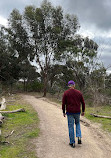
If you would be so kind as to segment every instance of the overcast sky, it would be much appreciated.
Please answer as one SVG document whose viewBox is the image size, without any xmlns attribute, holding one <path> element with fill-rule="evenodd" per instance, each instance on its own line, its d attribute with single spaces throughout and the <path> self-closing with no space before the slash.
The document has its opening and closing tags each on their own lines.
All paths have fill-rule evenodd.
<svg viewBox="0 0 111 158">
<path fill-rule="evenodd" d="M 83 35 L 84 36 L 88 36 L 95 41 L 96 41 L 99 46 L 99 54 L 101 54 L 100 58 L 106 67 L 110 65 L 111 65 L 111 0 L 49 0 L 53 5 L 58 6 L 58 5 L 62 6 L 63 9 L 65 13 L 69 13 L 77 15 L 79 22 L 81 26 L 79 33 Z M 25 6 L 30 5 L 34 5 L 37 7 L 39 7 L 42 1 L 43 0 L 0 0 L 0 24 L 6 24 L 7 20 L 8 17 L 13 9 L 16 8 L 22 12 L 23 12 Z"/>
</svg>

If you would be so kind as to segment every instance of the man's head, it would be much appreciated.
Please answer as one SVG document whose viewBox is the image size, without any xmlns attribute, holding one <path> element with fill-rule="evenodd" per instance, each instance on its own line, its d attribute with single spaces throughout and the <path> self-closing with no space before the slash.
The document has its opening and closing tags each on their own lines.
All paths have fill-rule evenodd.
<svg viewBox="0 0 111 158">
<path fill-rule="evenodd" d="M 75 86 L 75 82 L 72 80 L 71 79 L 68 83 L 68 87 L 70 88 L 74 88 Z"/>
</svg>

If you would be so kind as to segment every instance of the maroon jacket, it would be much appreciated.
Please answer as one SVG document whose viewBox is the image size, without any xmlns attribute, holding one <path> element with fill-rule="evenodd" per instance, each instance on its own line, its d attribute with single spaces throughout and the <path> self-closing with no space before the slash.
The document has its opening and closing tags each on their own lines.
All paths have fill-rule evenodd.
<svg viewBox="0 0 111 158">
<path fill-rule="evenodd" d="M 69 89 L 65 91 L 62 99 L 62 109 L 64 114 L 65 112 L 65 104 L 66 106 L 66 112 L 71 113 L 80 113 L 81 111 L 81 103 L 82 105 L 82 112 L 86 111 L 85 110 L 85 103 L 82 95 L 81 92 L 75 89 Z"/>
</svg>

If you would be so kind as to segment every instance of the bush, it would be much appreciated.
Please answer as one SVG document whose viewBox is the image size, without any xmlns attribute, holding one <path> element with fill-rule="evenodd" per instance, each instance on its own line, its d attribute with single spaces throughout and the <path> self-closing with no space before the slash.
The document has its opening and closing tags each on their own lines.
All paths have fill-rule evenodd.
<svg viewBox="0 0 111 158">
<path fill-rule="evenodd" d="M 43 88 L 43 84 L 37 81 L 33 81 L 33 82 L 28 84 L 27 87 L 27 91 L 30 91 L 41 92 Z"/>
</svg>

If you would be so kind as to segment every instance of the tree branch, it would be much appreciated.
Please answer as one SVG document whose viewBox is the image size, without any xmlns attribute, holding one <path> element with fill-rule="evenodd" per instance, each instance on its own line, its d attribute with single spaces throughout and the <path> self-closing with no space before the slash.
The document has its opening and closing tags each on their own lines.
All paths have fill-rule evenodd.
<svg viewBox="0 0 111 158">
<path fill-rule="evenodd" d="M 109 116 L 98 115 L 94 114 L 89 114 L 95 117 L 104 118 L 106 118 L 111 119 L 111 117 Z"/>
<path fill-rule="evenodd" d="M 0 111 L 0 113 L 12 113 L 21 112 L 25 112 L 25 109 L 21 108 L 23 109 L 19 109 L 11 111 Z"/>
<path fill-rule="evenodd" d="M 14 133 L 14 129 L 11 133 L 4 137 L 7 138 L 13 134 Z"/>
</svg>

